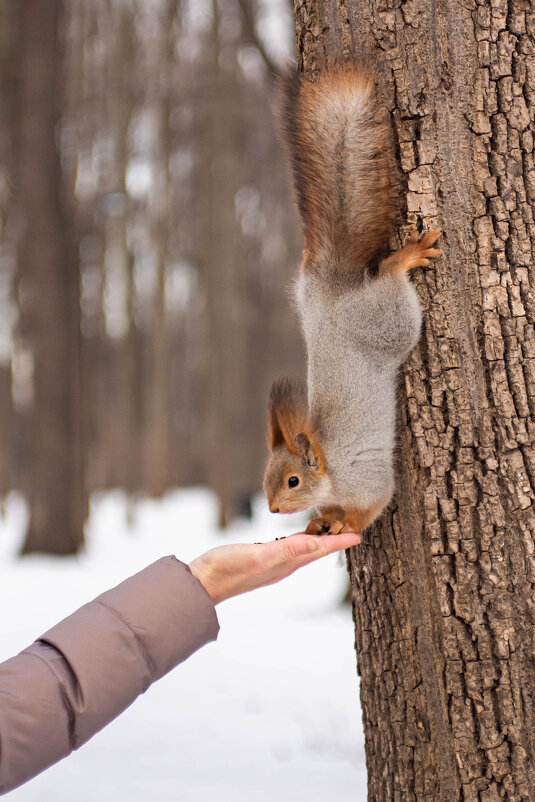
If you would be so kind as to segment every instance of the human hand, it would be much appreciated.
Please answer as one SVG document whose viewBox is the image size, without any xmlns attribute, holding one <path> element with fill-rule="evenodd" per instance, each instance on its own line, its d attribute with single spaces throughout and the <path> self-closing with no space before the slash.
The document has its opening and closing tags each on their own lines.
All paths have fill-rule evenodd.
<svg viewBox="0 0 535 802">
<path fill-rule="evenodd" d="M 321 536 L 298 533 L 275 541 L 258 544 L 235 544 L 216 547 L 195 559 L 189 565 L 191 572 L 202 584 L 215 604 L 225 599 L 278 581 L 290 575 L 297 569 L 330 553 L 358 545 L 361 541 L 361 533 L 345 533 L 329 536 Z"/>
</svg>

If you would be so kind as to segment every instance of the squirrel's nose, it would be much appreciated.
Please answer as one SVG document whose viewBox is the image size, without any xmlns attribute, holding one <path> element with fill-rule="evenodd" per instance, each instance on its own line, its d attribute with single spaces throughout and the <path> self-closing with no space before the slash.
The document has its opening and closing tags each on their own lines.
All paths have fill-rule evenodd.
<svg viewBox="0 0 535 802">
<path fill-rule="evenodd" d="M 277 513 L 279 512 L 279 508 L 278 507 L 270 506 L 269 508 L 271 513 Z"/>
</svg>

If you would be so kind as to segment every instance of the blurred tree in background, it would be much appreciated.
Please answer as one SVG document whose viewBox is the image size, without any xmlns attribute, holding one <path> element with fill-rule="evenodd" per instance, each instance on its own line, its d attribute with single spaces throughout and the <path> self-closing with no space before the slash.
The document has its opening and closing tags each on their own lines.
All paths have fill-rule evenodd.
<svg viewBox="0 0 535 802">
<path fill-rule="evenodd" d="M 260 489 L 264 458 L 264 411 L 269 384 L 274 373 L 302 371 L 302 347 L 286 290 L 298 259 L 299 235 L 272 113 L 274 83 L 272 70 L 291 56 L 292 22 L 286 1 L 243 0 L 0 0 L 0 227 L 0 496 L 15 488 L 24 491 L 30 506 L 30 525 L 24 551 L 75 552 L 81 545 L 90 492 L 119 487 L 131 494 L 161 495 L 171 487 L 207 484 L 219 494 L 221 524 L 246 510 L 251 495 Z"/>
</svg>

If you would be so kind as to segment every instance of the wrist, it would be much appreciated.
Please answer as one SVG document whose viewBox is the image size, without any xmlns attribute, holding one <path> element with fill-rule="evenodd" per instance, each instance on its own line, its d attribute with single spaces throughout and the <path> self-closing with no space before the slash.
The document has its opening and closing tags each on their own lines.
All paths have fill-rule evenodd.
<svg viewBox="0 0 535 802">
<path fill-rule="evenodd" d="M 214 605 L 217 604 L 225 598 L 221 593 L 213 576 L 213 574 L 203 557 L 199 557 L 192 561 L 188 566 L 192 574 L 202 585 L 210 597 Z"/>
</svg>

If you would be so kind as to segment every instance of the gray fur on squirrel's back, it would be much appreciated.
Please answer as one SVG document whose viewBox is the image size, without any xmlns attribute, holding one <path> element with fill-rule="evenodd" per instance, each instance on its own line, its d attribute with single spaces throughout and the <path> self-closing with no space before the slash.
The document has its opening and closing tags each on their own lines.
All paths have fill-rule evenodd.
<svg viewBox="0 0 535 802">
<path fill-rule="evenodd" d="M 302 272 L 296 283 L 296 298 L 308 352 L 308 394 L 311 417 L 317 425 L 333 490 L 333 502 L 345 507 L 367 508 L 394 491 L 393 452 L 395 437 L 396 375 L 399 367 L 420 337 L 421 312 L 416 293 L 406 277 L 389 274 L 379 278 L 365 277 L 361 285 L 336 295 L 330 291 L 324 279 L 316 272 Z"/>
</svg>

